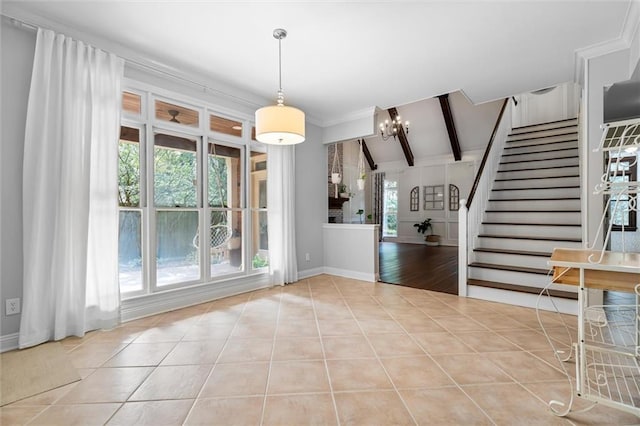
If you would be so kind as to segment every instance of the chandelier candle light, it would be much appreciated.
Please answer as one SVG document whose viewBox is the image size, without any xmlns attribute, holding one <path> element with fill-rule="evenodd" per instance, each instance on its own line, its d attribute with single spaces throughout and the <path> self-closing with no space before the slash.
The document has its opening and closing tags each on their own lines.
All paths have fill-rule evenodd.
<svg viewBox="0 0 640 426">
<path fill-rule="evenodd" d="M 289 145 L 301 143 L 305 140 L 305 116 L 304 112 L 296 108 L 284 105 L 284 95 L 282 90 L 281 53 L 281 40 L 287 36 L 286 30 L 282 29 L 275 29 L 272 36 L 278 40 L 279 56 L 279 89 L 277 93 L 277 104 L 261 108 L 255 112 L 256 134 L 256 139 L 260 142 L 267 144 L 284 145 Z"/>
<path fill-rule="evenodd" d="M 400 131 L 400 129 L 404 127 L 406 133 L 409 134 L 409 121 L 407 121 L 403 124 L 399 115 L 389 123 L 388 119 L 383 122 L 385 123 L 380 123 L 379 126 L 380 133 L 383 140 L 386 141 L 391 137 L 395 139 L 397 135 Z"/>
</svg>

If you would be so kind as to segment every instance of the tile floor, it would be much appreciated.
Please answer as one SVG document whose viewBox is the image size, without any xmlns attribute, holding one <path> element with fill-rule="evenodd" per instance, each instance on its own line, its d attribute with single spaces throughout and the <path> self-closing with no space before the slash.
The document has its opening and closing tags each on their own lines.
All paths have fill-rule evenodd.
<svg viewBox="0 0 640 426">
<path fill-rule="evenodd" d="M 567 401 L 571 390 L 539 326 L 534 310 L 386 284 L 372 284 L 323 274 L 286 287 L 248 293 L 127 323 L 114 330 L 90 333 L 82 339 L 72 338 L 62 341 L 84 380 L 2 407 L 0 424 L 159 425 L 295 425 L 312 424 L 367 425 L 418 424 L 441 425 L 496 424 L 500 425 L 639 424 L 640 418 L 602 406 L 565 418 L 554 417 L 545 404 L 552 399 Z M 542 313 L 549 334 L 561 348 L 568 339 L 561 322 L 566 321 L 575 335 L 575 317 Z"/>
</svg>

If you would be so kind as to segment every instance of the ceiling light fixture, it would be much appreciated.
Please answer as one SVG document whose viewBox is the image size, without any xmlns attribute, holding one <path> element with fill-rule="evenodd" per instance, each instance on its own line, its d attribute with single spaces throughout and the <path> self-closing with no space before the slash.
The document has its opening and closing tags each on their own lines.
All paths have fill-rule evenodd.
<svg viewBox="0 0 640 426">
<path fill-rule="evenodd" d="M 403 124 L 399 115 L 390 122 L 386 120 L 382 123 L 379 124 L 379 128 L 381 136 L 381 138 L 385 141 L 392 137 L 395 139 L 397 135 L 403 127 L 407 135 L 409 132 L 409 126 L 410 124 L 408 120 Z"/>
<path fill-rule="evenodd" d="M 168 113 L 171 117 L 170 122 L 179 123 L 181 122 L 179 121 L 178 121 L 176 117 L 178 116 L 180 112 L 177 110 L 171 109 L 167 111 Z"/>
<path fill-rule="evenodd" d="M 279 56 L 279 89 L 277 93 L 277 104 L 261 108 L 255 112 L 256 134 L 256 139 L 261 142 L 266 144 L 285 145 L 297 144 L 305 141 L 305 116 L 304 112 L 296 108 L 284 105 L 284 95 L 282 90 L 281 53 L 281 40 L 286 37 L 287 33 L 285 29 L 275 29 L 272 36 L 278 40 Z"/>
</svg>

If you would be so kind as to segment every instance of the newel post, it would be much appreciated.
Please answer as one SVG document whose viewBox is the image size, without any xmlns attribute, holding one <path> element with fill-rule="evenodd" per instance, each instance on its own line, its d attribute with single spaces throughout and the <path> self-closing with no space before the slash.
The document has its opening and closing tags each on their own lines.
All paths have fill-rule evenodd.
<svg viewBox="0 0 640 426">
<path fill-rule="evenodd" d="M 467 295 L 468 248 L 469 244 L 468 239 L 468 210 L 466 204 L 466 200 L 460 200 L 460 207 L 458 213 L 458 293 L 459 297 L 466 297 Z"/>
</svg>

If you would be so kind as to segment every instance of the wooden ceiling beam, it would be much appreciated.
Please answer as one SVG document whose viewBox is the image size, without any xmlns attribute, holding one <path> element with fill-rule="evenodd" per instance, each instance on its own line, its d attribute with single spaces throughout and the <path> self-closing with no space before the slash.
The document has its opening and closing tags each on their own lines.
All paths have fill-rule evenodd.
<svg viewBox="0 0 640 426">
<path fill-rule="evenodd" d="M 371 170 L 373 171 L 377 169 L 377 165 L 374 161 L 364 139 L 364 138 L 360 141 L 358 141 L 362 144 L 363 152 L 363 153 Z"/>
<path fill-rule="evenodd" d="M 409 166 L 414 166 L 414 157 L 411 150 L 408 140 L 403 127 L 400 126 L 397 136 L 403 151 L 404 155 Z M 394 120 L 398 115 L 397 109 L 393 107 L 387 110 L 392 120 Z"/>
<path fill-rule="evenodd" d="M 450 105 L 449 103 L 448 94 L 444 94 L 439 96 L 438 97 L 442 111 L 448 133 L 452 151 L 454 156 L 455 161 L 461 161 L 461 150 L 456 130 Z"/>
</svg>

